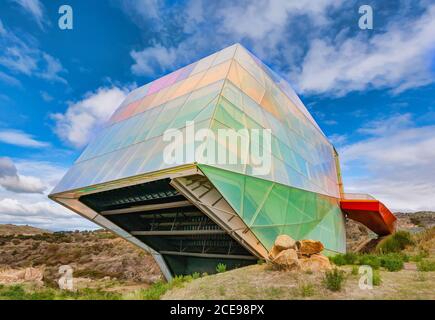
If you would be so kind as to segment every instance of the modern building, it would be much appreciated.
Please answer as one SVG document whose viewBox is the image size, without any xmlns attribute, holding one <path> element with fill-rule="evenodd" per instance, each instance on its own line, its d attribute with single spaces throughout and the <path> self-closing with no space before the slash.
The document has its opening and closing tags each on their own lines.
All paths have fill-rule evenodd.
<svg viewBox="0 0 435 320">
<path fill-rule="evenodd" d="M 213 272 L 218 263 L 224 263 L 230 268 L 256 263 L 259 258 L 266 258 L 276 237 L 281 234 L 287 234 L 296 239 L 317 239 L 324 244 L 326 254 L 345 253 L 345 216 L 361 221 L 380 235 L 392 233 L 395 217 L 378 201 L 359 196 L 355 199 L 348 199 L 343 191 L 337 152 L 288 83 L 271 70 L 238 43 L 171 73 L 131 92 L 52 192 L 50 198 L 151 253 L 168 279 L 177 274 L 189 274 L 193 272 Z M 236 140 L 223 136 L 222 132 L 237 132 Z"/>
</svg>

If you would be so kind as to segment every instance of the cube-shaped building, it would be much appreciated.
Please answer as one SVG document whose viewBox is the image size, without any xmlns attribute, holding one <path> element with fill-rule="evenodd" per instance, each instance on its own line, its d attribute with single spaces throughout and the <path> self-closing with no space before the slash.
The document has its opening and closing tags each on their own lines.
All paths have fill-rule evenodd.
<svg viewBox="0 0 435 320">
<path fill-rule="evenodd" d="M 171 73 L 131 92 L 101 131 L 90 143 L 75 163 L 52 192 L 50 198 L 151 253 L 167 278 L 180 274 L 189 274 L 193 272 L 213 272 L 218 263 L 224 263 L 230 268 L 251 264 L 266 256 L 278 235 L 286 234 L 296 239 L 319 239 L 329 254 L 345 252 L 345 213 L 341 207 L 345 197 L 343 192 L 337 153 L 296 94 L 286 82 L 240 45 L 236 44 Z M 357 206 L 346 211 L 361 221 L 368 217 L 363 208 Z M 220 132 L 237 131 L 236 139 L 220 139 Z M 394 218 L 382 218 L 390 222 L 378 233 L 390 233 Z M 248 154 L 236 142 L 243 141 L 248 145 Z M 257 138 L 244 139 L 252 132 L 258 132 Z M 211 159 L 212 155 L 226 154 L 225 158 Z M 172 142 L 172 157 L 168 157 L 168 148 Z M 380 209 L 365 208 L 368 213 Z M 376 206 L 375 200 L 364 199 Z M 171 136 L 176 139 L 171 142 L 167 139 Z"/>
</svg>

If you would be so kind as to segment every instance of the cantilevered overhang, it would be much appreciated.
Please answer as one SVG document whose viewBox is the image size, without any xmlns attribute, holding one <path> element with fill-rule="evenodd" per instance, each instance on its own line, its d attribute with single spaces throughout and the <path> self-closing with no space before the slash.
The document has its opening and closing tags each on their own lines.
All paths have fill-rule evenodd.
<svg viewBox="0 0 435 320">
<path fill-rule="evenodd" d="M 380 236 L 384 236 L 393 233 L 395 230 L 395 223 L 397 219 L 391 211 L 380 201 L 373 199 L 341 199 L 340 204 L 341 208 L 348 218 L 352 219 L 361 223 Z"/>
<path fill-rule="evenodd" d="M 149 252 L 155 259 L 167 280 L 177 274 L 189 273 L 202 270 L 208 272 L 213 271 L 218 261 L 226 263 L 229 268 L 255 263 L 258 258 L 266 258 L 267 251 L 227 202 L 194 164 L 134 177 L 50 195 L 50 198 L 104 228 L 110 230 L 126 240 Z"/>
</svg>

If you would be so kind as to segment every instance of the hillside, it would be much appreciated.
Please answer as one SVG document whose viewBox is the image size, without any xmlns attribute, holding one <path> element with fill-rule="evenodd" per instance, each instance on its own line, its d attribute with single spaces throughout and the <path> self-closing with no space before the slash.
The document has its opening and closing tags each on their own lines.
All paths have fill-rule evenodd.
<svg viewBox="0 0 435 320">
<path fill-rule="evenodd" d="M 106 231 L 100 230 L 89 232 L 64 232 L 48 233 L 43 230 L 27 226 L 0 225 L 0 299 L 180 299 L 434 299 L 435 272 L 422 272 L 417 270 L 417 258 L 431 261 L 435 261 L 435 233 L 434 229 L 435 213 L 426 212 L 415 215 L 407 214 L 398 214 L 398 226 L 400 230 L 411 231 L 418 244 L 408 249 L 403 253 L 412 257 L 414 261 L 406 262 L 403 271 L 391 272 L 381 268 L 379 272 L 382 283 L 373 290 L 362 291 L 358 287 L 358 275 L 351 266 L 339 266 L 346 274 L 346 280 L 340 292 L 332 292 L 326 289 L 323 282 L 324 274 L 320 273 L 290 272 L 274 271 L 266 264 L 259 264 L 214 275 L 196 275 L 178 278 L 170 283 L 165 283 L 159 270 L 151 256 L 122 239 Z M 349 221 L 347 225 L 347 244 L 349 252 L 358 247 L 374 235 L 360 224 Z M 73 268 L 74 282 L 77 292 L 71 293 L 59 290 L 56 281 L 60 277 L 58 270 L 61 265 L 69 265 Z"/>
<path fill-rule="evenodd" d="M 73 269 L 73 274 L 77 283 L 83 282 L 86 286 L 102 285 L 106 282 L 116 282 L 122 286 L 138 285 L 145 287 L 161 278 L 160 271 L 152 258 L 147 253 L 124 240 L 106 231 L 100 230 L 89 232 L 68 232 L 48 233 L 29 235 L 0 235 L 0 283 L 21 283 L 34 280 L 42 277 L 43 285 L 50 287 L 57 287 L 56 281 L 60 276 L 58 272 L 61 265 L 70 265 Z M 30 270 L 34 275 L 32 279 L 20 279 L 20 271 Z M 8 230 L 13 230 L 10 226 L 6 226 Z M 27 234 L 29 229 L 23 229 Z M 14 230 L 23 230 L 21 227 Z"/>
<path fill-rule="evenodd" d="M 343 267 L 346 273 L 346 279 L 343 289 L 338 292 L 333 292 L 327 289 L 323 284 L 324 277 L 322 273 L 310 273 L 274 271 L 267 264 L 255 265 L 229 271 L 224 273 L 208 276 L 186 283 L 182 286 L 173 288 L 163 295 L 162 299 L 176 300 L 183 299 L 218 299 L 240 299 L 244 300 L 269 299 L 275 300 L 280 299 L 431 299 L 435 300 L 435 293 L 433 289 L 435 282 L 435 272 L 427 272 L 422 276 L 417 270 L 404 270 L 397 272 L 379 271 L 383 283 L 372 290 L 361 290 L 358 286 L 359 275 L 352 275 L 350 267 Z"/>
<path fill-rule="evenodd" d="M 1 225 L 0 223 L 0 236 L 21 235 L 35 235 L 47 233 L 52 233 L 49 231 L 38 228 L 26 225 L 21 225 L 5 224 Z"/>
</svg>

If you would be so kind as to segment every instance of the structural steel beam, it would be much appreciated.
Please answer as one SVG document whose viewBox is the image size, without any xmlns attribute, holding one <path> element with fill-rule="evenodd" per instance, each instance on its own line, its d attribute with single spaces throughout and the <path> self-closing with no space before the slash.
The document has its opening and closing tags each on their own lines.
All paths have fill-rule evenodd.
<svg viewBox="0 0 435 320">
<path fill-rule="evenodd" d="M 192 204 L 188 201 L 175 201 L 177 202 L 172 202 L 157 204 L 144 205 L 127 208 L 110 210 L 102 211 L 101 212 L 102 215 L 112 215 L 130 213 L 141 212 L 158 210 L 162 209 L 166 209 L 184 207 L 191 206 Z"/>
</svg>

